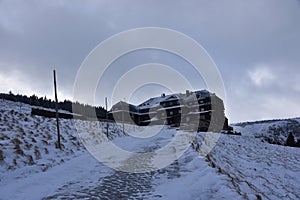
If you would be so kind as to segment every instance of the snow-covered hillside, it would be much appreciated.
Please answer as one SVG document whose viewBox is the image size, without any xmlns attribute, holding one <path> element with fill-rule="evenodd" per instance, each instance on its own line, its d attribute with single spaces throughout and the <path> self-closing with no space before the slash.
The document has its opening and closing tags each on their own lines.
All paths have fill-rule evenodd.
<svg viewBox="0 0 300 200">
<path fill-rule="evenodd" d="M 293 119 L 275 120 L 271 120 L 252 122 L 248 122 L 233 124 L 234 130 L 238 131 L 239 132 L 244 136 L 254 137 L 259 138 L 270 143 L 284 145 L 286 141 L 289 134 L 292 133 L 295 137 L 295 139 L 300 139 L 300 118 L 295 118 Z"/>
<path fill-rule="evenodd" d="M 56 148 L 57 135 L 56 134 L 56 123 L 55 119 L 31 115 L 31 106 L 17 102 L 6 101 L 0 100 L 0 155 L 0 179 L 3 179 L 13 171 L 20 170 L 18 177 L 22 177 L 37 172 L 43 172 L 54 166 L 64 163 L 65 161 L 81 155 L 86 151 L 76 131 L 88 131 L 92 134 L 99 136 L 106 130 L 103 122 L 91 121 L 84 121 L 78 120 L 75 122 L 81 126 L 74 127 L 72 120 L 60 119 L 62 151 Z M 110 131 L 113 137 L 121 134 L 118 127 L 114 124 L 110 124 Z"/>
<path fill-rule="evenodd" d="M 77 129 L 75 127 L 72 120 L 61 119 L 62 150 L 55 148 L 56 134 L 55 119 L 46 118 L 38 116 L 30 116 L 31 106 L 9 101 L 0 101 L 1 111 L 0 120 L 1 139 L 0 143 L 1 149 L 0 199 L 35 199 L 48 198 L 52 199 L 69 198 L 88 198 L 117 199 L 121 198 L 130 199 L 140 198 L 157 199 L 183 199 L 206 199 L 212 197 L 216 199 L 227 198 L 234 198 L 238 196 L 235 190 L 227 186 L 230 182 L 229 178 L 225 175 L 218 174 L 216 170 L 210 167 L 204 158 L 200 158 L 197 153 L 191 148 L 178 160 L 169 166 L 154 172 L 133 174 L 113 170 L 97 161 L 87 152 L 82 143 L 87 141 L 100 142 L 106 129 L 106 123 L 91 121 L 76 121 Z M 133 151 L 142 151 L 146 149 L 151 149 L 163 146 L 176 134 L 176 129 L 164 128 L 158 136 L 149 138 L 146 143 L 139 139 L 124 135 L 116 124 L 109 124 L 109 131 L 114 143 L 123 148 Z M 128 124 L 125 130 L 131 130 Z M 85 138 L 79 138 L 78 132 Z M 183 187 L 188 184 L 191 187 Z"/>
<path fill-rule="evenodd" d="M 14 102 L 0 100 L 0 199 L 130 199 L 267 199 L 300 199 L 300 148 L 294 148 L 268 144 L 251 135 L 261 132 L 254 128 L 241 136 L 222 135 L 213 150 L 205 157 L 201 157 L 201 149 L 197 148 L 203 144 L 203 136 L 207 134 L 216 135 L 212 133 L 185 133 L 189 136 L 197 136 L 191 142 L 192 144 L 181 157 L 168 166 L 155 171 L 142 173 L 128 173 L 111 169 L 95 159 L 85 148 L 81 142 L 99 144 L 105 140 L 106 123 L 102 122 L 76 120 L 76 128 L 73 120 L 60 119 L 62 140 L 62 150 L 55 148 L 56 136 L 55 119 L 36 116 L 31 116 L 31 106 Z M 137 152 L 149 151 L 166 145 L 178 132 L 175 128 L 163 127 L 157 135 L 147 138 L 135 138 L 123 133 L 117 124 L 109 123 L 110 140 L 117 146 L 128 151 Z M 134 164 L 148 161 L 140 160 L 136 157 L 127 157 L 124 163 Z M 142 128 L 125 125 L 125 130 L 135 131 L 135 134 L 142 133 Z"/>
<path fill-rule="evenodd" d="M 263 199 L 268 199 L 272 200 L 277 199 L 300 199 L 300 149 L 296 148 L 264 143 L 259 139 L 249 137 L 226 135 L 222 135 L 219 140 L 218 144 L 214 148 L 207 157 L 213 167 L 215 167 L 220 173 L 225 174 L 230 178 L 233 186 L 244 199 L 256 199 L 258 196 Z"/>
</svg>

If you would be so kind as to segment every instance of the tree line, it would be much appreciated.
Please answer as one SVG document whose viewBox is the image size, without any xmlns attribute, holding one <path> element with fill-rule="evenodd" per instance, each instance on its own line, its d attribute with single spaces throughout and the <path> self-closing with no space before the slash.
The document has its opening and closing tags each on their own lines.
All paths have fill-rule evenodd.
<svg viewBox="0 0 300 200">
<path fill-rule="evenodd" d="M 75 106 L 77 111 L 79 111 L 75 113 L 78 114 L 88 117 L 93 117 L 93 114 L 97 113 L 96 114 L 97 118 L 104 119 L 106 118 L 107 111 L 102 107 L 100 106 L 92 106 L 87 104 L 83 104 L 78 102 L 73 102 L 69 100 L 65 100 L 63 101 L 58 103 L 58 108 L 62 110 L 68 111 L 72 113 L 73 113 L 72 107 Z M 45 108 L 55 109 L 55 101 L 51 100 L 52 99 L 47 99 L 47 97 L 39 97 L 34 94 L 28 97 L 27 95 L 14 94 L 10 91 L 8 94 L 4 93 L 0 93 L 0 98 L 3 99 L 12 101 L 17 102 L 19 102 L 27 104 L 34 106 L 39 106 Z"/>
<path fill-rule="evenodd" d="M 297 147 L 299 147 L 300 149 L 300 138 L 296 141 L 294 136 L 293 133 L 289 133 L 289 134 L 285 143 L 286 146 Z"/>
</svg>

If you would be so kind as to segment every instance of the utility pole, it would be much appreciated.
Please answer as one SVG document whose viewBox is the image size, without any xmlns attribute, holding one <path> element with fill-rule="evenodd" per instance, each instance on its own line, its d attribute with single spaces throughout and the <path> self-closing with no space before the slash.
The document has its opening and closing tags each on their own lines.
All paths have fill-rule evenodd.
<svg viewBox="0 0 300 200">
<path fill-rule="evenodd" d="M 55 70 L 53 70 L 54 82 L 55 99 L 55 103 L 56 117 L 57 133 L 57 138 L 58 148 L 61 149 L 60 136 L 59 121 L 58 106 L 57 92 L 56 79 L 56 74 Z"/>
<path fill-rule="evenodd" d="M 125 133 L 124 128 L 124 111 L 125 113 L 124 107 L 124 103 L 122 103 L 122 125 L 123 133 Z"/>
<path fill-rule="evenodd" d="M 106 114 L 106 124 L 107 122 L 106 127 L 106 135 L 108 138 L 109 134 L 109 129 L 108 116 L 108 110 L 107 97 L 105 97 L 106 111 L 107 111 Z"/>
</svg>

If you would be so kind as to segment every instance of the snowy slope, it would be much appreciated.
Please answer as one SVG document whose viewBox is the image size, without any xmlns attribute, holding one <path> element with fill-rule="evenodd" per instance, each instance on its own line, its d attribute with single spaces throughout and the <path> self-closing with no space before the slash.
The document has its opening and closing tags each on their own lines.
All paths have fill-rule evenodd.
<svg viewBox="0 0 300 200">
<path fill-rule="evenodd" d="M 55 120 L 37 116 L 30 116 L 31 106 L 14 102 L 0 100 L 0 199 L 97 199 L 252 199 L 300 199 L 300 149 L 263 143 L 260 138 L 252 137 L 269 129 L 270 124 L 264 128 L 260 125 L 239 127 L 244 128 L 243 136 L 222 135 L 216 146 L 207 157 L 201 157 L 195 148 L 190 147 L 181 157 L 170 165 L 159 170 L 142 173 L 127 173 L 111 169 L 95 159 L 83 146 L 82 142 L 97 144 L 105 141 L 106 124 L 102 122 L 75 120 L 77 127 L 74 126 L 74 121 L 65 119 L 60 120 L 63 149 L 59 150 L 55 148 L 56 136 Z M 109 128 L 110 138 L 114 144 L 125 150 L 135 152 L 144 152 L 165 146 L 179 132 L 174 128 L 163 127 L 159 133 L 148 138 L 142 127 L 134 127 L 130 125 L 125 125 L 125 131 L 134 132 L 143 138 L 135 138 L 123 133 L 117 125 L 110 123 Z M 193 142 L 193 147 L 203 143 L 203 133 L 188 133 L 197 138 Z M 134 164 L 148 162 L 137 157 L 127 157 L 124 163 Z M 276 127 L 281 124 L 275 123 Z M 151 131 L 157 127 L 152 127 Z"/>
<path fill-rule="evenodd" d="M 213 150 L 208 156 L 208 159 L 213 167 L 216 167 L 220 173 L 225 174 L 231 179 L 232 184 L 239 194 L 248 199 L 256 199 L 258 194 L 263 199 L 268 199 L 272 200 L 277 199 L 300 199 L 300 149 L 296 148 L 270 144 L 261 142 L 261 140 L 250 137 L 222 135 L 218 143 Z"/>
<path fill-rule="evenodd" d="M 300 118 L 295 118 L 295 119 L 273 120 L 263 121 L 251 122 L 247 122 L 235 124 L 233 124 L 234 130 L 241 132 L 242 135 L 245 136 L 260 138 L 265 141 L 276 144 L 281 144 L 281 145 L 285 144 L 285 142 L 290 132 L 291 133 L 295 136 L 295 139 L 300 139 Z"/>
<path fill-rule="evenodd" d="M 20 171 L 17 176 L 21 177 L 38 172 L 43 172 L 54 166 L 64 163 L 65 161 L 81 155 L 86 151 L 82 144 L 72 120 L 60 119 L 62 151 L 56 148 L 55 147 L 57 139 L 56 130 L 56 123 L 55 119 L 31 115 L 31 106 L 29 105 L 4 100 L 0 100 L 0 155 L 0 180 L 4 180 L 7 175 L 9 178 L 11 172 Z M 92 130 L 91 134 L 102 133 L 105 131 L 105 124 L 101 122 L 89 121 L 83 121 L 77 120 L 77 124 L 78 131 Z M 118 127 L 114 123 L 110 127 L 110 132 L 114 135 L 120 134 Z M 91 137 L 89 134 L 85 137 Z"/>
<path fill-rule="evenodd" d="M 177 162 L 155 172 L 133 174 L 113 170 L 94 159 L 84 148 L 78 135 L 80 131 L 83 141 L 101 142 L 105 127 L 105 123 L 90 121 L 76 121 L 77 130 L 71 120 L 62 119 L 60 122 L 63 148 L 59 150 L 55 148 L 56 136 L 55 120 L 37 116 L 30 116 L 31 106 L 8 101 L 0 101 L 1 111 L 0 119 L 1 141 L 0 141 L 3 158 L 0 165 L 0 199 L 33 199 L 52 198 L 56 199 L 63 198 L 90 198 L 115 199 L 122 198 L 131 199 L 138 198 L 155 199 L 159 198 L 166 199 L 180 199 L 184 198 L 191 199 L 206 199 L 212 197 L 217 199 L 238 197 L 237 191 L 227 186 L 231 184 L 227 176 L 218 174 L 216 170 L 210 167 L 204 158 L 200 158 L 197 153 L 191 147 Z M 120 147 L 135 152 L 145 151 L 166 145 L 176 133 L 176 129 L 163 128 L 158 135 L 145 140 L 123 135 L 116 124 L 110 124 L 109 131 L 115 144 Z M 133 128 L 125 124 L 125 130 L 129 131 L 142 132 L 141 128 Z M 141 162 L 133 158 L 127 158 L 131 162 Z M 192 187 L 182 187 L 188 184 Z"/>
</svg>

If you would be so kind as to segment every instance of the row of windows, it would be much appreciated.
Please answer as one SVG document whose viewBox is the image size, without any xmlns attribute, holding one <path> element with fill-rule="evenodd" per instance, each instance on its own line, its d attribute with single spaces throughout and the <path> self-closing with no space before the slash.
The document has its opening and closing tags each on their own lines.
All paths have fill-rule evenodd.
<svg viewBox="0 0 300 200">
<path fill-rule="evenodd" d="M 170 116 L 177 114 L 181 114 L 182 113 L 181 110 L 177 110 L 173 111 L 169 111 L 168 114 Z M 194 112 L 205 111 L 205 108 L 201 108 L 200 110 L 196 108 L 194 111 Z M 161 115 L 163 118 L 165 116 L 165 112 L 162 112 Z"/>
<path fill-rule="evenodd" d="M 163 107 L 171 106 L 178 105 L 179 105 L 177 101 L 172 101 L 168 102 L 165 102 L 161 104 Z"/>
<path fill-rule="evenodd" d="M 170 111 L 168 112 L 168 116 L 171 116 L 177 114 L 181 114 L 181 110 L 177 110 L 173 111 Z M 165 112 L 162 112 L 161 115 L 163 118 L 165 116 Z"/>
</svg>

